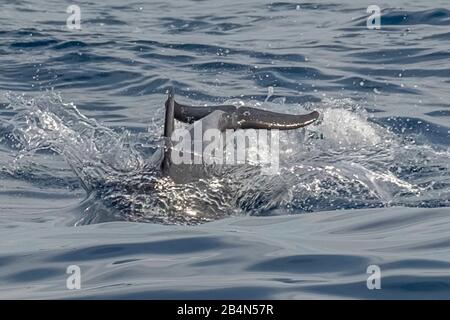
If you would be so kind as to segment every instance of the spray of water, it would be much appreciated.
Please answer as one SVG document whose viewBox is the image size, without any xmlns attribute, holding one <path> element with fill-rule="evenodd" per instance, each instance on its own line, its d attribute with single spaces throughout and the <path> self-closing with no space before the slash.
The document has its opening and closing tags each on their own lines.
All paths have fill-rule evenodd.
<svg viewBox="0 0 450 320">
<path fill-rule="evenodd" d="M 176 184 L 168 177 L 163 177 L 159 171 L 158 162 L 140 149 L 143 137 L 131 134 L 127 130 L 116 131 L 82 115 L 74 104 L 64 102 L 59 94 L 49 92 L 37 97 L 31 98 L 10 93 L 6 97 L 10 108 L 14 110 L 15 115 L 7 124 L 11 140 L 18 144 L 16 160 L 9 170 L 15 172 L 24 171 L 22 159 L 32 156 L 39 165 L 39 150 L 52 150 L 64 158 L 80 181 L 88 196 L 80 205 L 77 225 L 112 220 L 144 221 L 148 222 L 190 224 L 205 222 L 236 214 L 284 214 L 339 209 L 391 206 L 448 206 L 450 195 L 450 177 L 448 159 L 450 154 L 448 150 L 436 150 L 430 145 L 416 143 L 411 137 L 397 135 L 371 121 L 365 111 L 350 100 L 326 100 L 320 105 L 311 105 L 306 107 L 318 109 L 323 116 L 319 123 L 306 129 L 283 133 L 281 137 L 280 171 L 274 176 L 262 176 L 259 169 L 251 166 L 235 166 L 217 175 L 210 175 L 189 184 Z M 274 110 L 304 112 L 303 106 L 283 105 L 283 100 L 268 102 L 267 98 L 262 106 Z M 157 138 L 160 127 L 152 125 L 150 135 Z M 146 143 L 157 149 L 162 145 L 161 141 L 156 140 Z M 245 101 L 247 105 L 261 107 L 261 102 Z M 243 101 L 228 101 L 240 105 Z"/>
</svg>

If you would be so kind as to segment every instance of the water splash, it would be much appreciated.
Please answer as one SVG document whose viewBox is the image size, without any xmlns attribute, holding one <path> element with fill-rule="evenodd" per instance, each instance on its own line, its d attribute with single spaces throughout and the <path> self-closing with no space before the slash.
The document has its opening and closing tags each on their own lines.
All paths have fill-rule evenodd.
<svg viewBox="0 0 450 320">
<path fill-rule="evenodd" d="M 62 156 L 80 180 L 88 196 L 75 211 L 80 213 L 75 224 L 84 224 L 115 220 L 186 224 L 195 224 L 238 214 L 251 214 L 258 215 L 295 213 L 325 210 L 390 206 L 448 206 L 450 195 L 449 150 L 435 150 L 430 146 L 416 143 L 412 137 L 397 135 L 371 121 L 365 111 L 349 100 L 327 100 L 320 105 L 309 105 L 322 113 L 322 121 L 306 129 L 283 133 L 281 137 L 280 172 L 275 176 L 262 176 L 258 168 L 237 166 L 224 171 L 221 175 L 212 175 L 188 184 L 176 184 L 168 177 L 160 176 L 156 152 L 153 158 L 141 150 L 145 137 L 134 135 L 125 130 L 115 131 L 81 114 L 74 104 L 64 102 L 58 94 L 49 92 L 34 98 L 12 94 L 6 96 L 9 106 L 16 114 L 9 122 L 11 135 L 20 145 L 18 154 L 11 170 L 16 173 L 25 168 L 21 160 L 32 156 L 39 166 L 41 150 L 52 150 Z M 285 105 L 283 101 L 264 102 L 264 107 L 275 110 L 281 108 L 294 112 L 304 112 L 299 106 Z M 154 140 L 144 142 L 157 150 L 162 145 L 161 141 Z M 149 134 L 155 138 L 160 127 L 152 124 Z M 261 102 L 247 101 L 247 105 L 261 106 Z M 240 105 L 243 101 L 231 101 Z"/>
<path fill-rule="evenodd" d="M 118 133 L 101 125 L 96 121 L 88 118 L 81 114 L 73 103 L 64 103 L 60 95 L 53 93 L 48 93 L 32 98 L 28 98 L 22 95 L 16 95 L 8 93 L 5 98 L 9 101 L 9 106 L 19 113 L 10 122 L 15 126 L 12 131 L 13 137 L 23 146 L 18 159 L 28 154 L 44 149 L 50 149 L 62 155 L 75 172 L 87 190 L 90 191 L 97 181 L 109 175 L 123 173 L 132 174 L 141 170 L 144 164 L 142 157 L 133 147 L 131 135 L 127 132 Z"/>
</svg>

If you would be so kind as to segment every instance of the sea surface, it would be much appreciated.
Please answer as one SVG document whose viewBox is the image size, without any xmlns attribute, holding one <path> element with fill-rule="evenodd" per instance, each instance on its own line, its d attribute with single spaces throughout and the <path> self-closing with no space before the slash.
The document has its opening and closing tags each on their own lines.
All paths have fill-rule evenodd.
<svg viewBox="0 0 450 320">
<path fill-rule="evenodd" d="M 74 29 L 69 8 L 73 1 L 37 0 L 0 0 L 0 298 L 9 299 L 344 299 L 450 299 L 450 10 L 449 1 L 376 1 L 381 10 L 381 29 L 367 28 L 368 8 L 374 1 L 321 1 L 295 2 L 194 0 L 168 1 L 75 1 L 81 11 L 80 29 Z M 162 145 L 164 103 L 169 87 L 175 88 L 177 102 L 196 105 L 227 103 L 244 104 L 278 112 L 301 114 L 317 109 L 321 120 L 305 129 L 281 134 L 280 167 L 276 175 L 264 175 L 250 166 L 180 185 L 160 173 L 152 157 Z M 80 290 L 66 285 L 74 266 L 80 270 Z M 375 283 L 370 270 L 380 270 L 381 280 Z"/>
</svg>

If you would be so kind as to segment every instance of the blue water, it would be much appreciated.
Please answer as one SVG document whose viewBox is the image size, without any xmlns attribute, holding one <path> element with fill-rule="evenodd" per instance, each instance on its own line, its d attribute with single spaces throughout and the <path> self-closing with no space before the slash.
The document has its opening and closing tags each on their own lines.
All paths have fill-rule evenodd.
<svg viewBox="0 0 450 320">
<path fill-rule="evenodd" d="M 106 2 L 76 1 L 81 9 L 81 30 L 69 30 L 66 25 L 68 1 L 2 1 L 0 14 L 0 298 L 368 298 L 383 299 L 402 298 L 425 299 L 450 297 L 450 102 L 450 10 L 447 1 L 410 1 L 378 2 L 382 10 L 381 30 L 366 29 L 367 8 L 371 1 L 312 2 L 226 1 L 146 1 L 126 3 L 116 0 Z M 226 175 L 178 185 L 151 167 L 151 156 L 162 144 L 163 108 L 167 87 L 175 87 L 178 101 L 191 104 L 242 103 L 280 112 L 303 113 L 316 109 L 323 116 L 319 124 L 281 135 L 281 168 L 277 176 L 262 177 L 255 171 L 238 169 Z M 66 267 L 78 264 L 82 273 L 80 290 L 66 289 Z M 381 290 L 367 290 L 367 266 L 376 264 L 382 271 Z"/>
</svg>

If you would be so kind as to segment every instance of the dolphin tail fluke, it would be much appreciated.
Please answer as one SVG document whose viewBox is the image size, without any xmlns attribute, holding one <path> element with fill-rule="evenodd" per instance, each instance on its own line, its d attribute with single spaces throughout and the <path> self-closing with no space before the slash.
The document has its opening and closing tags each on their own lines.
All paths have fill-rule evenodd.
<svg viewBox="0 0 450 320">
<path fill-rule="evenodd" d="M 237 109 L 237 122 L 238 128 L 245 129 L 267 129 L 290 130 L 297 129 L 311 124 L 319 118 L 319 114 L 316 110 L 308 114 L 300 115 L 285 114 L 249 107 L 242 107 Z"/>
<path fill-rule="evenodd" d="M 267 129 L 290 130 L 303 127 L 313 123 L 319 118 L 319 114 L 316 110 L 308 114 L 300 115 L 295 115 L 279 113 L 250 107 L 237 107 L 233 105 L 201 106 L 192 106 L 180 104 L 174 101 L 174 118 L 185 123 L 192 123 L 205 117 L 215 111 L 222 111 L 228 114 L 229 118 L 227 128 L 230 129 Z M 169 95 L 168 103 L 174 97 Z"/>
</svg>

